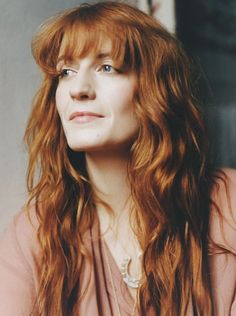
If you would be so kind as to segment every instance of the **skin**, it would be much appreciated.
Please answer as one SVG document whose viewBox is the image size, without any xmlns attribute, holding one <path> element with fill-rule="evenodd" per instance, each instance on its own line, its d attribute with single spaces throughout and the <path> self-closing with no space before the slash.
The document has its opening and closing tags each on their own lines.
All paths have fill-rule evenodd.
<svg viewBox="0 0 236 316">
<path fill-rule="evenodd" d="M 111 41 L 105 40 L 100 54 L 86 56 L 69 64 L 60 61 L 57 66 L 58 70 L 61 74 L 56 93 L 56 102 L 57 108 L 68 143 L 72 150 L 85 152 L 87 169 L 92 186 L 98 197 L 108 204 L 113 210 L 113 218 L 101 204 L 96 204 L 100 225 L 100 230 L 119 268 L 123 260 L 127 255 L 127 251 L 132 260 L 130 267 L 130 273 L 134 276 L 139 276 L 140 260 L 136 257 L 140 250 L 139 245 L 130 225 L 129 215 L 132 204 L 130 196 L 130 187 L 127 177 L 127 165 L 130 147 L 138 130 L 138 123 L 133 108 L 134 104 L 133 100 L 137 89 L 137 79 L 134 73 L 116 69 L 110 56 L 111 48 Z M 136 290 L 130 290 L 131 296 L 136 297 Z"/>
<path fill-rule="evenodd" d="M 87 153 L 101 151 L 103 152 L 112 150 L 119 151 L 127 150 L 138 129 L 138 123 L 133 110 L 133 102 L 136 86 L 136 75 L 132 72 L 125 72 L 114 67 L 114 63 L 109 55 L 111 51 L 111 42 L 106 40 L 101 51 L 97 55 L 92 54 L 68 64 L 64 64 L 62 60 L 57 67 L 59 72 L 61 73 L 56 93 L 56 101 L 57 107 L 66 136 L 69 146 L 76 151 L 84 151 Z"/>
</svg>

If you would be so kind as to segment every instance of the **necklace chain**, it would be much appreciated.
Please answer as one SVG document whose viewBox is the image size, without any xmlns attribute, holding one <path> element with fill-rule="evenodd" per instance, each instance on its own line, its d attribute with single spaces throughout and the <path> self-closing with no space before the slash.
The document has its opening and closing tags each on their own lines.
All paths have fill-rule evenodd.
<svg viewBox="0 0 236 316">
<path fill-rule="evenodd" d="M 129 253 L 126 248 L 123 244 L 119 239 L 112 226 L 109 225 L 109 228 L 112 233 L 115 237 L 116 238 L 116 242 L 118 243 L 125 253 L 126 253 L 127 257 L 131 259 L 131 255 L 130 257 Z M 138 247 L 139 249 L 137 256 L 137 257 L 139 260 L 142 255 L 142 252 L 140 248 L 141 247 Z M 137 246 L 136 244 L 135 249 Z"/>
<path fill-rule="evenodd" d="M 122 316 L 118 300 L 114 283 L 113 279 L 110 265 L 109 260 L 107 255 L 107 251 L 106 246 L 104 240 L 103 242 L 104 252 L 105 256 L 105 260 L 107 265 L 109 276 L 111 281 L 112 289 L 114 295 L 116 307 L 118 315 L 118 316 Z M 132 311 L 131 316 L 134 316 L 135 311 L 136 307 L 136 300 L 135 300 Z"/>
</svg>

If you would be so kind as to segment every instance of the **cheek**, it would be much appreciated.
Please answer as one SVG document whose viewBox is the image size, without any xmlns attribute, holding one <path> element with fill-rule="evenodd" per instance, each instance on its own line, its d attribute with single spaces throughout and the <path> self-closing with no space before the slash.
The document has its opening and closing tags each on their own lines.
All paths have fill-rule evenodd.
<svg viewBox="0 0 236 316">
<path fill-rule="evenodd" d="M 120 93 L 115 94 L 117 95 L 113 95 L 114 104 L 111 106 L 111 110 L 113 113 L 115 118 L 116 117 L 122 119 L 125 121 L 134 119 L 135 115 L 134 108 L 134 104 L 133 91 L 128 90 L 128 91 L 121 90 Z"/>
<path fill-rule="evenodd" d="M 56 91 L 55 96 L 56 107 L 60 117 L 61 117 L 62 120 L 63 114 L 63 110 L 65 110 L 66 100 L 64 91 L 59 86 Z"/>
<path fill-rule="evenodd" d="M 114 116 L 116 116 L 119 121 L 119 125 L 121 129 L 124 129 L 124 132 L 128 134 L 132 135 L 137 132 L 138 128 L 138 120 L 135 111 L 135 89 L 132 85 L 132 88 L 128 89 L 124 89 L 120 94 L 120 103 L 118 104 L 114 114 Z"/>
<path fill-rule="evenodd" d="M 119 134 L 123 135 L 132 136 L 138 129 L 138 120 L 134 109 L 135 105 L 132 97 L 127 97 L 129 98 L 123 98 L 119 100 L 120 102 L 116 104 L 115 105 L 112 109 L 113 123 L 113 129 Z"/>
</svg>

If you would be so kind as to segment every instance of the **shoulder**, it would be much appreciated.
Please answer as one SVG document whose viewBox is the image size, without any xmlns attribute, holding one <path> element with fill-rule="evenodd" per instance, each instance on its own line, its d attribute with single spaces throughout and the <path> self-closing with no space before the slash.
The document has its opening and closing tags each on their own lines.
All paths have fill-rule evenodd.
<svg viewBox="0 0 236 316">
<path fill-rule="evenodd" d="M 214 189 L 211 196 L 212 204 L 210 215 L 209 239 L 209 274 L 211 282 L 212 293 L 214 306 L 214 315 L 234 315 L 236 301 L 235 300 L 236 268 L 236 170 L 230 169 L 223 169 L 218 174 L 216 178 Z"/>
<path fill-rule="evenodd" d="M 0 241 L 0 315 L 10 316 L 11 315 L 31 315 L 36 295 L 36 290 L 38 286 L 38 273 L 39 253 L 39 248 L 37 244 L 37 221 L 33 210 L 22 209 L 13 219 L 11 223 L 5 231 Z"/>
<path fill-rule="evenodd" d="M 0 260 L 3 260 L 7 263 L 13 264 L 12 263 L 17 260 L 18 267 L 22 266 L 22 271 L 27 269 L 31 269 L 34 264 L 39 252 L 39 249 L 37 239 L 37 235 L 38 223 L 35 212 L 33 206 L 29 209 L 24 208 L 15 215 L 10 224 L 5 231 L 0 241 Z"/>
<path fill-rule="evenodd" d="M 219 172 L 212 194 L 212 204 L 210 220 L 210 236 L 215 243 L 219 245 L 233 253 L 236 254 L 236 169 L 223 169 Z"/>
<path fill-rule="evenodd" d="M 236 169 L 232 169 L 226 168 L 225 169 L 221 169 L 218 178 L 213 194 L 213 198 L 219 203 L 223 206 L 228 206 L 228 202 L 233 203 L 235 207 L 236 205 L 236 199 L 235 195 L 236 191 Z"/>
</svg>

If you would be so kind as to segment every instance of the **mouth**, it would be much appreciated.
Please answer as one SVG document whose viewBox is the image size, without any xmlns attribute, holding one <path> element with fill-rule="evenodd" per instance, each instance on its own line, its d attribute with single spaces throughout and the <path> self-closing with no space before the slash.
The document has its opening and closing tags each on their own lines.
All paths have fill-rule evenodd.
<svg viewBox="0 0 236 316">
<path fill-rule="evenodd" d="M 69 120 L 72 121 L 80 123 L 87 123 L 95 120 L 99 118 L 103 118 L 104 116 L 100 114 L 92 112 L 82 111 L 84 112 L 75 112 L 70 115 Z"/>
</svg>

